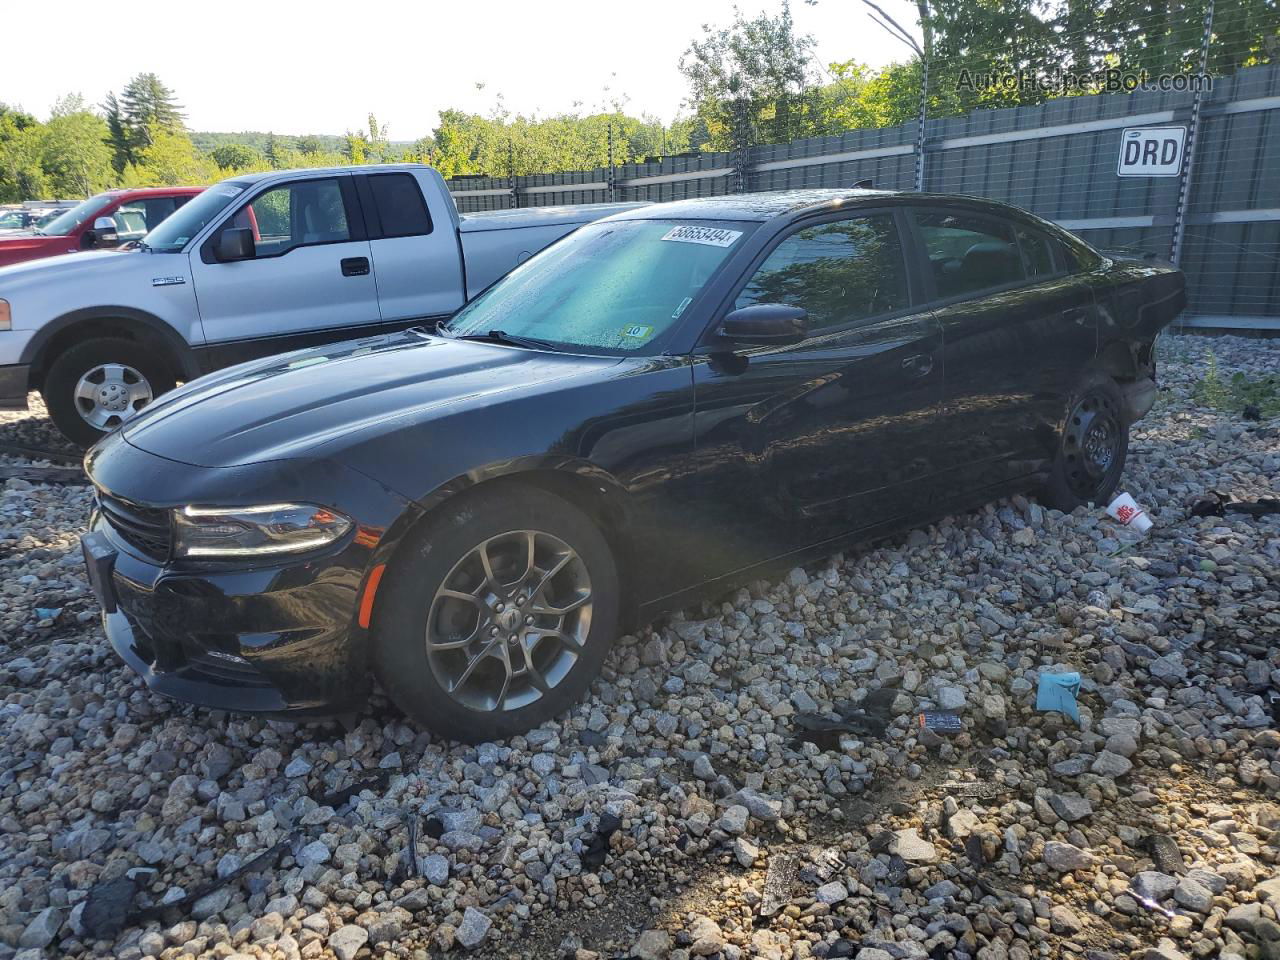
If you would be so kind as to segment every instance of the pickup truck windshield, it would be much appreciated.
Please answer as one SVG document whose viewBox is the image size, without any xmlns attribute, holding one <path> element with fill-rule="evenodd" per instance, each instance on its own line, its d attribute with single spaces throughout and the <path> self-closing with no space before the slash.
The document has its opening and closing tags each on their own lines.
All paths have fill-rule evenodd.
<svg viewBox="0 0 1280 960">
<path fill-rule="evenodd" d="M 153 252 L 164 253 L 177 253 L 215 217 L 244 192 L 247 182 L 227 181 L 206 189 L 165 219 L 143 238 L 144 245 Z"/>
<path fill-rule="evenodd" d="M 42 227 L 38 228 L 38 233 L 47 236 L 67 236 L 84 222 L 98 210 L 105 206 L 111 198 L 110 194 L 104 193 L 93 197 L 64 212 Z"/>
<path fill-rule="evenodd" d="M 499 330 L 505 337 L 544 341 L 555 348 L 610 354 L 651 354 L 728 256 L 754 224 L 709 221 L 623 220 L 588 224 L 526 262 L 463 309 L 441 328 L 445 336 L 483 336 Z"/>
</svg>

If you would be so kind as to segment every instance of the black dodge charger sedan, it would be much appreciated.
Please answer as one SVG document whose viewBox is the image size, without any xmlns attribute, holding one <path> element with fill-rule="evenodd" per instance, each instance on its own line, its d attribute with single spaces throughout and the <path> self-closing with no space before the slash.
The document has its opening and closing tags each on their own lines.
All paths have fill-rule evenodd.
<svg viewBox="0 0 1280 960">
<path fill-rule="evenodd" d="M 213 707 L 252 711 L 335 713 L 361 700 L 375 677 L 404 711 L 441 735 L 471 741 L 504 737 L 548 720 L 585 693 L 619 631 L 757 574 L 1018 490 L 1034 489 L 1059 510 L 1108 500 L 1124 468 L 1129 426 L 1155 399 L 1153 341 L 1184 306 L 1183 276 L 1169 265 L 1107 257 L 1050 223 L 1001 204 L 970 198 L 858 190 L 812 190 L 693 200 L 650 206 L 589 225 L 537 255 L 440 326 L 302 351 L 226 369 L 166 395 L 86 455 L 97 504 L 84 550 L 111 644 L 157 693 Z"/>
</svg>

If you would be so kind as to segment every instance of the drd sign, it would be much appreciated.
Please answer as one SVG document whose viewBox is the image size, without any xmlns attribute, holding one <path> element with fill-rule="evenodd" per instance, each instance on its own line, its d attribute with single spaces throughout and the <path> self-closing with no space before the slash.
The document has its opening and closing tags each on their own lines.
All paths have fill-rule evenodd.
<svg viewBox="0 0 1280 960">
<path fill-rule="evenodd" d="M 1184 126 L 1170 127 L 1127 128 L 1122 132 L 1117 172 L 1118 176 L 1127 177 L 1178 176 L 1181 170 L 1186 131 Z"/>
</svg>

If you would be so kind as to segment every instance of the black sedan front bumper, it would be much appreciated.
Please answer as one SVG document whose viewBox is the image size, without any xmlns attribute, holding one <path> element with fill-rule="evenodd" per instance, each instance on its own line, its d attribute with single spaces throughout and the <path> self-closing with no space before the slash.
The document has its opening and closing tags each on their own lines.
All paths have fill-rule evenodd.
<svg viewBox="0 0 1280 960">
<path fill-rule="evenodd" d="M 224 468 L 200 467 L 161 457 L 133 447 L 117 430 L 89 451 L 85 467 L 95 485 L 96 506 L 83 545 L 91 583 L 103 609 L 104 631 L 115 650 L 157 694 L 212 708 L 249 712 L 333 715 L 360 706 L 370 690 L 369 636 L 358 615 L 361 594 L 371 570 L 394 548 L 393 524 L 413 522 L 413 505 L 360 473 L 328 461 L 280 461 Z M 311 502 L 324 504 L 353 519 L 352 529 L 337 544 L 296 556 L 194 562 L 173 557 L 170 511 L 180 504 L 243 504 L 257 502 Z"/>
<path fill-rule="evenodd" d="M 355 623 L 360 576 L 349 546 L 330 557 L 249 571 L 174 571 L 138 555 L 98 513 L 86 541 L 86 562 L 100 570 L 94 589 L 103 608 L 104 631 L 116 652 L 157 694 L 207 707 L 243 712 L 334 714 L 359 706 L 370 689 L 363 633 Z"/>
</svg>

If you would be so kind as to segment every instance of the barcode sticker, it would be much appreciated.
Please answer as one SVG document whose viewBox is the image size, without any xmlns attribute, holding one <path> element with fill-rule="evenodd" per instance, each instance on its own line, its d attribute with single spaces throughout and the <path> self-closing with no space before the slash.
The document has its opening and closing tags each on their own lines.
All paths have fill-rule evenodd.
<svg viewBox="0 0 1280 960">
<path fill-rule="evenodd" d="M 693 243 L 718 247 L 729 247 L 742 235 L 742 231 L 719 228 L 685 225 L 674 228 L 661 238 L 663 241 Z"/>
</svg>

